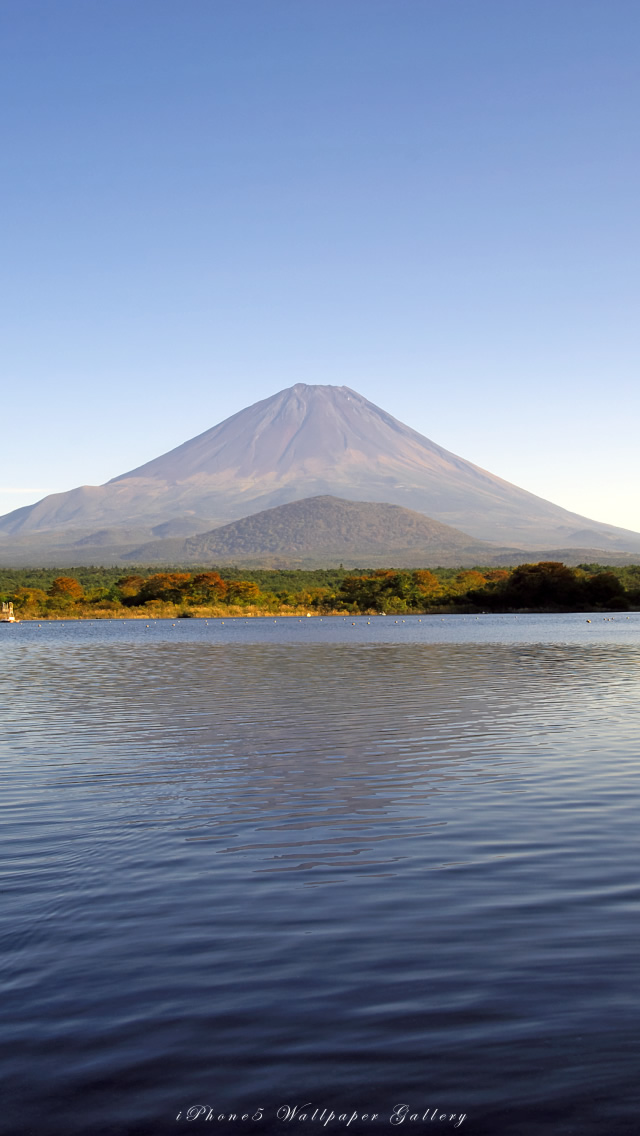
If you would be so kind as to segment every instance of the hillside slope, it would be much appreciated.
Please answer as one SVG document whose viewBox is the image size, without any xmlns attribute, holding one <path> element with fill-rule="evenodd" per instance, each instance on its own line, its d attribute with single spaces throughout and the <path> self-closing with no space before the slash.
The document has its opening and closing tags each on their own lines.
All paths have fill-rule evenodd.
<svg viewBox="0 0 640 1136">
<path fill-rule="evenodd" d="M 394 551 L 415 549 L 430 554 L 445 551 L 459 553 L 473 546 L 478 555 L 493 551 L 493 547 L 475 541 L 464 533 L 400 506 L 383 503 L 356 502 L 325 495 L 294 502 L 263 511 L 212 531 L 186 540 L 184 546 L 185 557 L 198 561 L 276 555 L 345 556 L 375 554 L 393 555 Z"/>
</svg>

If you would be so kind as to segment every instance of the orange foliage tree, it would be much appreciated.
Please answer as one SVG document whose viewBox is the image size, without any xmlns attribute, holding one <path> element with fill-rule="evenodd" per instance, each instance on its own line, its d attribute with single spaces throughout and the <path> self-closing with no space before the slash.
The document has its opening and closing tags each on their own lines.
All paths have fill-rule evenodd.
<svg viewBox="0 0 640 1136">
<path fill-rule="evenodd" d="M 257 600 L 260 595 L 260 590 L 257 584 L 251 581 L 233 580 L 228 582 L 227 598 L 229 602 L 250 603 Z"/>
<path fill-rule="evenodd" d="M 56 578 L 52 583 L 47 594 L 53 598 L 61 598 L 73 600 L 78 600 L 84 597 L 84 589 L 76 579 L 70 577 L 62 576 Z"/>
<path fill-rule="evenodd" d="M 138 599 L 141 604 L 153 600 L 159 600 L 167 602 L 181 602 L 189 593 L 191 578 L 190 573 L 158 573 L 145 580 L 138 593 Z"/>
<path fill-rule="evenodd" d="M 212 571 L 201 573 L 194 576 L 191 583 L 191 593 L 194 599 L 204 602 L 219 602 L 226 596 L 228 589 L 227 584 L 217 572 Z"/>
<path fill-rule="evenodd" d="M 145 581 L 144 577 L 137 575 L 131 575 L 118 579 L 117 585 L 123 598 L 129 598 L 137 595 Z"/>
</svg>

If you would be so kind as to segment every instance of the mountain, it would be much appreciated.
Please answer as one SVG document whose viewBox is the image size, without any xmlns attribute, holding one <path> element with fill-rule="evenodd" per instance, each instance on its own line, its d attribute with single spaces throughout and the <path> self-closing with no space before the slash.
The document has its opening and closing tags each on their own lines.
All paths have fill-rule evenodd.
<svg viewBox="0 0 640 1136">
<path fill-rule="evenodd" d="M 513 485 L 443 449 L 347 387 L 309 386 L 301 383 L 250 406 L 175 449 L 100 486 L 85 486 L 49 497 L 0 518 L 0 558 L 11 543 L 29 550 L 82 548 L 85 558 L 102 547 L 120 555 L 154 537 L 160 527 L 178 527 L 176 535 L 203 532 L 269 508 L 311 497 L 334 496 L 356 501 L 389 503 L 419 512 L 481 540 L 524 549 L 553 547 L 640 552 L 640 534 L 580 517 Z"/>
<path fill-rule="evenodd" d="M 204 563 L 212 560 L 218 563 L 287 558 L 363 561 L 371 557 L 413 557 L 416 563 L 425 556 L 457 563 L 462 559 L 483 562 L 495 555 L 495 546 L 476 541 L 460 531 L 400 506 L 383 503 L 356 502 L 325 495 L 294 502 L 266 510 L 186 540 L 179 546 L 173 541 L 154 542 L 132 551 L 128 558 L 140 561 L 162 559 L 167 552 L 178 562 Z"/>
<path fill-rule="evenodd" d="M 144 564 L 218 565 L 231 564 L 244 567 L 280 568 L 345 566 L 350 567 L 390 567 L 403 568 L 430 565 L 469 567 L 475 565 L 514 565 L 526 560 L 559 560 L 573 565 L 598 559 L 596 550 L 589 548 L 541 550 L 525 554 L 522 550 L 475 540 L 458 530 L 400 506 L 378 503 L 350 501 L 326 495 L 294 502 L 263 511 L 186 540 L 167 538 L 147 543 L 130 551 L 123 560 Z M 609 563 L 630 563 L 632 556 L 614 552 L 606 555 Z"/>
</svg>

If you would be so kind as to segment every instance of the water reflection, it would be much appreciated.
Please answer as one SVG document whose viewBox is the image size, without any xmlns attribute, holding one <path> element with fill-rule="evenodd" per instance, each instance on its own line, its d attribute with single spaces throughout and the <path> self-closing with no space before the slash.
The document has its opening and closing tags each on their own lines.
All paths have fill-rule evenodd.
<svg viewBox="0 0 640 1136">
<path fill-rule="evenodd" d="M 628 1133 L 637 1092 L 628 1047 L 640 1002 L 635 948 L 638 695 L 639 649 L 632 645 L 346 644 L 70 642 L 60 648 L 52 631 L 46 643 L 11 647 L 12 671 L 3 677 L 6 898 L 12 922 L 2 941 L 6 987 L 4 1041 L 11 1082 L 8 1131 L 84 1135 L 99 1112 L 102 1132 L 145 1134 L 174 1131 L 177 1108 L 208 1095 L 228 1107 L 277 1106 L 294 1094 L 389 1108 L 407 1095 L 426 1106 L 432 1098 L 468 1115 L 476 1133 L 566 1131 Z"/>
<path fill-rule="evenodd" d="M 233 829 L 250 827 L 253 848 L 277 849 L 276 871 L 317 858 L 333 861 L 346 840 L 350 855 L 370 853 L 373 846 L 447 823 L 437 812 L 437 796 L 473 784 L 491 784 L 496 794 L 514 790 L 523 771 L 522 756 L 556 736 L 565 757 L 572 730 L 582 727 L 582 702 L 588 697 L 591 729 L 599 726 L 589 672 L 602 673 L 602 651 L 577 658 L 572 650 L 555 648 L 542 652 L 441 647 L 321 648 L 246 647 L 241 651 L 188 645 L 141 651 L 129 647 L 92 649 L 90 661 L 80 647 L 66 653 L 52 669 L 50 657 L 24 660 L 24 698 L 12 700 L 16 752 L 27 721 L 37 721 L 36 737 L 28 736 L 29 761 L 41 759 L 46 765 L 48 787 L 63 790 L 79 782 L 108 798 L 136 790 L 145 810 L 130 820 L 175 824 L 190 839 L 218 840 L 226 852 L 247 848 Z M 634 656 L 627 671 L 612 667 L 606 691 L 598 685 L 595 700 L 634 694 L 637 662 Z M 360 832 L 364 846 L 352 849 L 353 834 Z M 394 826 L 383 824 L 393 814 Z"/>
</svg>

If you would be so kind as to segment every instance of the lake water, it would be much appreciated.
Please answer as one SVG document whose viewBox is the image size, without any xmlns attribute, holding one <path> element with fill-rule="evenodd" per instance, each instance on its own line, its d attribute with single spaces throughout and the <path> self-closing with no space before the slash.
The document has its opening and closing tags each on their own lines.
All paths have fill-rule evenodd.
<svg viewBox="0 0 640 1136">
<path fill-rule="evenodd" d="M 397 617 L 20 624 L 0 627 L 3 812 L 2 1054 L 6 1074 L 0 1130 L 10 1136 L 160 1136 L 179 1132 L 272 1133 L 466 1131 L 481 1136 L 620 1136 L 640 1131 L 638 1024 L 640 1013 L 638 819 L 640 732 L 640 614 L 615 615 Z"/>
</svg>

